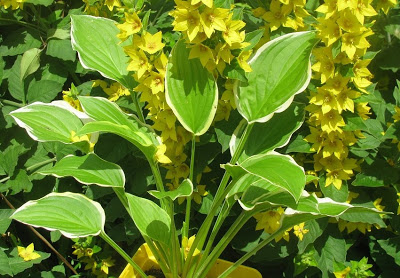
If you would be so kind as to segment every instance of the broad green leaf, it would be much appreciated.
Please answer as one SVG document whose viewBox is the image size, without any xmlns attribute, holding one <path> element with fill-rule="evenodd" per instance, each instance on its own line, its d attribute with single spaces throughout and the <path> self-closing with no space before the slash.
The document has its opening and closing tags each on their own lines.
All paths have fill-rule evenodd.
<svg viewBox="0 0 400 278">
<path fill-rule="evenodd" d="M 47 175 L 52 175 L 56 177 L 62 177 L 71 176 L 81 183 L 86 184 L 94 184 L 105 187 L 124 187 L 125 181 L 125 176 L 122 169 L 116 164 L 104 160 L 93 153 L 91 153 L 81 157 L 70 155 L 65 157 L 58 162 L 50 169 L 38 171 L 40 174 Z"/>
<path fill-rule="evenodd" d="M 14 195 L 22 191 L 23 192 L 30 192 L 33 186 L 33 185 L 25 169 L 17 169 L 15 172 L 14 176 L 6 182 L 6 186 L 12 191 L 11 195 Z"/>
<path fill-rule="evenodd" d="M 238 165 L 233 165 L 229 164 L 225 165 L 225 169 L 231 174 L 234 180 L 237 180 L 246 174 L 250 174 L 251 176 L 255 176 L 262 179 L 273 186 L 288 192 L 297 203 L 304 189 L 306 179 L 303 168 L 296 164 L 296 162 L 289 156 L 276 153 L 270 153 L 268 154 L 263 154 L 250 157 Z"/>
<path fill-rule="evenodd" d="M 116 104 L 104 98 L 94 97 L 79 97 L 82 107 L 86 114 L 96 121 L 95 122 L 91 122 L 85 125 L 77 134 L 81 135 L 89 133 L 102 131 L 116 134 L 124 138 L 132 143 L 140 149 L 144 154 L 150 158 L 153 157 L 157 150 L 157 146 L 161 144 L 155 133 L 147 126 L 143 124 L 137 119 L 124 113 Z"/>
<path fill-rule="evenodd" d="M 10 220 L 9 217 L 13 212 L 15 210 L 9 209 L 0 209 L 0 234 L 5 234 L 11 222 L 11 218 Z"/>
<path fill-rule="evenodd" d="M 9 259 L 6 253 L 1 249 L 0 250 L 0 275 L 4 275 L 13 276 L 13 274 L 9 261 Z"/>
<path fill-rule="evenodd" d="M 29 50 L 24 53 L 21 60 L 20 75 L 20 79 L 23 80 L 28 76 L 33 73 L 39 68 L 40 64 L 40 56 L 41 50 L 36 48 L 34 48 Z"/>
<path fill-rule="evenodd" d="M 289 106 L 293 99 L 294 95 L 302 92 L 307 87 L 311 77 L 311 72 L 310 59 L 311 51 L 316 42 L 316 34 L 313 32 L 298 32 L 285 35 L 277 38 L 267 43 L 260 48 L 250 60 L 249 63 L 252 68 L 252 72 L 245 74 L 249 82 L 237 82 L 234 87 L 238 110 L 241 114 L 249 123 L 256 122 L 265 122 L 272 117 L 273 113 L 281 112 Z"/>
<path fill-rule="evenodd" d="M 256 30 L 249 33 L 246 33 L 245 40 L 247 42 L 251 44 L 247 46 L 243 49 L 243 51 L 247 51 L 253 49 L 257 44 L 262 37 L 264 33 L 264 29 L 258 29 L 260 30 Z"/>
<path fill-rule="evenodd" d="M 112 20 L 104 18 L 85 15 L 71 15 L 71 40 L 73 48 L 78 52 L 80 61 L 84 68 L 95 70 L 107 78 L 117 81 L 127 88 L 131 89 L 135 86 L 135 82 L 132 76 L 127 70 L 127 64 L 129 60 L 124 51 L 117 36 L 119 30 L 116 26 L 116 22 Z"/>
<path fill-rule="evenodd" d="M 289 141 L 293 133 L 300 128 L 304 119 L 304 105 L 297 103 L 292 103 L 290 107 L 283 112 L 274 114 L 272 118 L 265 123 L 255 123 L 245 144 L 243 152 L 239 159 L 240 162 L 253 155 L 260 154 L 285 146 Z M 231 149 L 231 154 L 233 154 L 237 146 L 240 135 L 236 131 L 233 137 L 232 135 L 232 142 L 230 143 Z"/>
<path fill-rule="evenodd" d="M 218 88 L 213 76 L 207 69 L 202 66 L 200 60 L 196 58 L 189 60 L 189 55 L 190 49 L 186 47 L 184 40 L 180 40 L 176 44 L 173 49 L 168 62 L 166 76 L 165 80 L 166 84 L 166 100 L 176 116 L 185 129 L 196 135 L 202 135 L 208 130 L 216 113 L 218 97 Z"/>
<path fill-rule="evenodd" d="M 26 129 L 30 137 L 37 141 L 59 141 L 65 143 L 72 143 L 71 134 L 72 131 L 77 132 L 83 125 L 80 119 L 73 113 L 67 110 L 52 104 L 48 104 L 37 102 L 11 112 L 10 114 L 15 120 L 19 126 Z"/>
<path fill-rule="evenodd" d="M 52 4 L 54 2 L 51 0 L 24 0 L 25 3 L 31 3 L 35 5 L 41 5 L 48 6 Z"/>
<path fill-rule="evenodd" d="M 29 88 L 28 89 L 27 96 L 26 96 L 28 103 L 32 103 L 37 101 L 44 102 L 46 103 L 51 101 L 56 98 L 56 97 L 62 90 L 63 84 L 55 81 L 47 80 L 41 80 L 37 81 L 33 80 L 30 84 Z"/>
<path fill-rule="evenodd" d="M 58 230 L 65 236 L 70 238 L 79 237 L 84 237 L 92 235 L 97 235 L 104 229 L 105 219 L 105 214 L 103 209 L 100 204 L 87 198 L 87 197 L 81 194 L 68 192 L 62 193 L 55 193 L 53 192 L 40 199 L 28 202 L 15 211 L 11 217 L 13 219 L 28 225 L 36 227 L 41 227 L 51 231 Z"/>
<path fill-rule="evenodd" d="M 66 61 L 70 61 L 74 62 L 76 59 L 76 52 L 72 49 L 71 42 L 70 40 L 61 40 L 53 39 L 48 42 L 46 53 L 46 55 L 48 55 Z"/>
<path fill-rule="evenodd" d="M 0 56 L 13 56 L 17 55 L 22 54 L 28 50 L 34 48 L 40 48 L 41 44 L 40 34 L 38 30 L 28 29 L 24 26 L 23 28 L 9 32 L 6 38 L 2 42 L 0 46 Z"/>
<path fill-rule="evenodd" d="M 20 77 L 21 77 L 21 64 L 22 56 L 19 55 L 15 61 L 10 71 L 10 74 L 8 80 L 8 88 L 11 95 L 11 96 L 17 100 L 22 101 L 25 99 L 25 95 L 24 82 Z"/>
<path fill-rule="evenodd" d="M 378 240 L 379 245 L 385 250 L 387 254 L 394 258 L 395 261 L 397 265 L 400 265 L 400 251 L 399 253 L 400 247 L 400 238 L 398 235 L 397 237 L 386 239 L 388 240 Z"/>
<path fill-rule="evenodd" d="M 193 192 L 193 186 L 192 182 L 188 179 L 185 179 L 179 186 L 179 187 L 171 191 L 162 192 L 153 190 L 147 192 L 151 195 L 157 198 L 158 199 L 160 199 L 168 197 L 173 200 L 177 199 L 179 197 L 186 197 L 190 196 Z"/>
<path fill-rule="evenodd" d="M 126 193 L 129 205 L 130 214 L 140 232 L 154 240 L 167 244 L 169 243 L 170 239 L 171 224 L 171 220 L 166 211 L 165 211 L 153 202 L 147 199 L 138 197 L 130 194 Z"/>
</svg>

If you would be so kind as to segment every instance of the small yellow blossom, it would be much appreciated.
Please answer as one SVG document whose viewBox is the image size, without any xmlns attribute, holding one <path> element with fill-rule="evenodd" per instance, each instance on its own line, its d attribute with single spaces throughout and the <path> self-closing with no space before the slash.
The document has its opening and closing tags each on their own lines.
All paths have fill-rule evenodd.
<svg viewBox="0 0 400 278">
<path fill-rule="evenodd" d="M 161 42 L 162 40 L 162 32 L 160 31 L 153 35 L 148 32 L 147 32 L 143 35 L 142 36 L 137 46 L 144 51 L 150 54 L 153 54 L 162 49 L 165 45 L 165 44 Z"/>
<path fill-rule="evenodd" d="M 120 33 L 116 36 L 119 38 L 123 41 L 125 41 L 130 35 L 138 33 L 141 29 L 142 25 L 141 21 L 138 16 L 135 12 L 131 13 L 133 14 L 125 13 L 125 22 L 122 24 L 117 24 L 118 29 L 120 29 Z"/>
<path fill-rule="evenodd" d="M 308 229 L 304 229 L 305 222 L 304 224 L 304 222 L 302 223 L 298 224 L 300 225 L 295 225 L 293 229 L 294 234 L 298 237 L 301 242 L 305 234 L 309 232 L 309 230 Z"/>
<path fill-rule="evenodd" d="M 280 207 L 275 210 L 271 210 L 266 212 L 261 212 L 253 216 L 257 220 L 256 230 L 259 230 L 264 229 L 265 232 L 271 234 L 278 230 L 281 224 L 280 222 L 281 218 L 281 216 L 284 212 L 283 208 Z"/>
<path fill-rule="evenodd" d="M 187 237 L 183 237 L 182 242 L 182 247 L 184 251 L 184 255 L 186 259 L 188 255 L 191 247 L 195 239 L 195 234 L 188 239 Z M 200 251 L 196 248 L 192 256 L 196 256 L 200 254 Z"/>
<path fill-rule="evenodd" d="M 351 269 L 348 265 L 346 268 L 340 271 L 333 272 L 335 276 L 335 278 L 346 278 L 350 272 L 351 270 Z"/>
<path fill-rule="evenodd" d="M 164 144 L 162 144 L 157 146 L 157 151 L 155 155 L 155 160 L 161 163 L 166 164 L 171 163 L 171 161 L 165 154 L 166 149 L 166 145 Z"/>
<path fill-rule="evenodd" d="M 20 257 L 24 259 L 24 261 L 29 261 L 40 258 L 41 257 L 39 253 L 34 252 L 34 244 L 32 243 L 25 248 L 25 247 L 17 246 L 19 258 Z"/>
</svg>

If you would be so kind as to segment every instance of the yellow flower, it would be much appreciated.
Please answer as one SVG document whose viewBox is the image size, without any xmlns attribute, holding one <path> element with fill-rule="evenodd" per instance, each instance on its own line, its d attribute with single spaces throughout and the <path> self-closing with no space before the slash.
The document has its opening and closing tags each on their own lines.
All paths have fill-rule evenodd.
<svg viewBox="0 0 400 278">
<path fill-rule="evenodd" d="M 318 92 L 312 94 L 310 99 L 310 103 L 320 106 L 321 106 L 321 110 L 323 114 L 327 113 L 333 109 L 338 111 L 338 103 L 334 94 L 330 91 L 326 90 L 322 87 L 320 87 L 319 89 L 318 87 Z"/>
<path fill-rule="evenodd" d="M 108 88 L 103 88 L 103 90 L 109 97 L 107 98 L 111 101 L 115 101 L 117 100 L 122 96 L 126 96 L 130 95 L 130 93 L 128 89 L 127 89 L 117 82 L 115 82 Z"/>
<path fill-rule="evenodd" d="M 316 10 L 318 12 L 325 14 L 325 18 L 327 19 L 334 15 L 337 10 L 337 0 L 324 0 L 325 3 L 319 6 Z"/>
<path fill-rule="evenodd" d="M 156 94 L 164 91 L 164 75 L 163 75 L 159 73 L 151 71 L 149 76 L 143 82 L 143 84 L 150 88 L 153 94 Z"/>
<path fill-rule="evenodd" d="M 251 72 L 252 70 L 250 66 L 247 61 L 252 53 L 252 50 L 248 51 L 242 51 L 237 58 L 239 65 L 245 72 Z"/>
<path fill-rule="evenodd" d="M 351 270 L 351 269 L 348 265 L 346 268 L 340 271 L 333 272 L 335 276 L 335 278 L 346 278 L 350 272 Z"/>
<path fill-rule="evenodd" d="M 354 99 L 360 96 L 360 93 L 354 90 L 348 89 L 341 91 L 336 97 L 338 104 L 339 112 L 341 113 L 342 110 L 350 111 L 354 113 L 354 101 L 351 99 Z"/>
<path fill-rule="evenodd" d="M 183 237 L 182 240 L 182 246 L 184 253 L 185 259 L 186 259 L 189 253 L 191 247 L 195 239 L 195 234 L 188 239 L 187 237 Z M 196 248 L 192 256 L 196 256 L 200 254 L 200 251 Z"/>
<path fill-rule="evenodd" d="M 162 144 L 157 146 L 157 150 L 155 156 L 155 160 L 161 163 L 166 164 L 171 163 L 171 161 L 165 154 L 166 149 L 166 145 L 164 144 Z"/>
<path fill-rule="evenodd" d="M 105 0 L 105 3 L 110 11 L 112 11 L 114 7 L 121 7 L 121 4 L 119 0 Z"/>
<path fill-rule="evenodd" d="M 100 264 L 100 269 L 103 273 L 108 274 L 109 272 L 109 267 L 111 267 L 115 265 L 115 260 L 114 260 L 110 257 L 107 258 L 102 260 Z"/>
<path fill-rule="evenodd" d="M 341 51 L 343 51 L 347 54 L 350 59 L 353 59 L 357 49 L 361 49 L 370 47 L 370 45 L 366 39 L 366 38 L 374 33 L 371 30 L 363 29 L 361 31 L 353 33 L 347 33 L 342 36 L 342 42 Z"/>
<path fill-rule="evenodd" d="M 373 114 L 370 111 L 371 108 L 369 107 L 367 102 L 363 102 L 361 103 L 357 103 L 356 108 L 357 112 L 362 119 L 365 120 L 369 119 L 369 115 Z"/>
<path fill-rule="evenodd" d="M 262 18 L 269 23 L 271 31 L 277 30 L 281 25 L 285 25 L 286 21 L 287 21 L 287 17 L 291 11 L 291 7 L 285 5 L 281 6 L 281 3 L 277 0 L 272 0 L 270 6 L 270 11 L 266 12 L 263 16 Z"/>
<path fill-rule="evenodd" d="M 147 32 L 143 35 L 142 36 L 137 46 L 144 51 L 150 54 L 154 54 L 155 53 L 163 48 L 165 44 L 161 42 L 162 40 L 162 32 L 160 31 L 153 35 L 148 32 Z"/>
<path fill-rule="evenodd" d="M 216 8 L 209 8 L 207 6 L 201 14 L 200 21 L 203 27 L 203 30 L 209 39 L 214 31 L 214 30 L 225 31 L 226 31 L 226 26 L 225 21 L 229 14 L 229 10 L 228 9 Z"/>
<path fill-rule="evenodd" d="M 309 230 L 308 229 L 304 229 L 305 222 L 304 224 L 304 222 L 302 223 L 298 224 L 300 225 L 295 225 L 293 229 L 294 229 L 294 234 L 298 237 L 301 242 L 305 234 L 309 232 Z"/>
<path fill-rule="evenodd" d="M 385 207 L 385 206 L 380 205 L 380 204 L 382 200 L 382 198 L 377 198 L 373 203 L 373 204 L 377 210 L 382 211 L 384 211 Z"/>
<path fill-rule="evenodd" d="M 209 60 L 214 60 L 214 56 L 212 50 L 208 47 L 202 44 L 195 44 L 191 49 L 189 55 L 189 59 L 199 58 L 201 63 L 203 67 L 205 67 Z"/>
<path fill-rule="evenodd" d="M 41 257 L 39 253 L 34 252 L 34 244 L 32 243 L 25 248 L 25 247 L 17 246 L 19 258 L 20 257 L 24 259 L 24 261 L 29 261 L 40 258 Z"/>
<path fill-rule="evenodd" d="M 245 26 L 245 22 L 244 22 L 240 20 L 231 20 L 232 14 L 230 14 L 228 19 L 226 23 L 226 29 L 222 34 L 222 35 L 224 39 L 227 44 L 231 45 L 236 42 L 242 42 L 244 38 L 241 35 L 239 31 L 241 29 Z"/>
<path fill-rule="evenodd" d="M 319 115 L 319 118 L 321 125 L 322 130 L 327 132 L 329 133 L 333 131 L 336 131 L 341 132 L 343 131 L 339 128 L 345 126 L 345 123 L 342 116 L 340 115 L 338 111 L 334 110 L 330 110 L 329 112 L 325 114 Z"/>
<path fill-rule="evenodd" d="M 123 41 L 124 41 L 131 35 L 137 33 L 141 30 L 142 26 L 141 20 L 139 18 L 135 12 L 131 13 L 133 14 L 125 13 L 125 22 L 122 24 L 117 24 L 118 29 L 120 29 L 120 33 L 116 36 L 119 38 Z"/>
<path fill-rule="evenodd" d="M 364 17 L 367 16 L 373 16 L 377 15 L 377 13 L 371 5 L 372 0 L 358 0 L 355 9 L 352 9 L 352 11 L 355 15 L 360 23 L 363 24 L 364 24 Z"/>
<path fill-rule="evenodd" d="M 132 49 L 132 47 L 125 47 L 125 52 L 129 55 L 131 59 L 129 64 L 128 65 L 127 70 L 130 71 L 136 71 L 139 79 L 148 71 L 150 71 L 152 67 L 149 63 L 146 55 L 143 50 L 135 51 L 137 50 Z"/>
<path fill-rule="evenodd" d="M 400 120 L 400 107 L 396 106 L 395 109 L 395 113 L 396 111 L 395 115 L 393 115 L 394 122 L 396 122 Z"/>
<path fill-rule="evenodd" d="M 1 0 L 0 2 L 0 6 L 2 6 L 6 9 L 8 9 L 11 5 L 12 10 L 21 9 L 23 8 L 23 4 L 24 0 Z"/>
<path fill-rule="evenodd" d="M 311 133 L 303 139 L 306 141 L 313 144 L 310 149 L 311 151 L 320 152 L 321 149 L 325 138 L 322 136 L 322 132 L 319 130 L 311 126 L 309 127 Z"/>
<path fill-rule="evenodd" d="M 254 229 L 259 230 L 264 229 L 265 232 L 271 234 L 275 232 L 275 231 L 279 229 L 281 223 L 280 222 L 281 216 L 284 212 L 283 208 L 280 207 L 275 210 L 271 210 L 266 212 L 261 212 L 255 215 L 254 216 L 257 222 L 256 228 Z"/>
<path fill-rule="evenodd" d="M 347 9 L 342 12 L 337 22 L 341 28 L 345 31 L 353 33 L 355 32 L 359 32 L 361 30 L 362 26 L 362 25 L 358 20 L 354 13 L 350 12 L 351 11 Z"/>
<path fill-rule="evenodd" d="M 194 5 L 195 5 L 201 2 L 207 6 L 207 7 L 212 8 L 213 4 L 213 0 L 191 0 L 191 4 Z"/>
<path fill-rule="evenodd" d="M 192 197 L 194 201 L 198 204 L 201 204 L 202 200 L 202 197 L 204 197 L 208 195 L 208 193 L 205 189 L 206 185 L 197 185 L 197 191 L 194 191 Z"/>
<path fill-rule="evenodd" d="M 178 9 L 177 9 L 170 14 L 176 18 L 172 24 L 174 27 L 173 31 L 180 31 L 182 32 L 187 31 L 187 35 L 190 41 L 194 40 L 198 33 L 202 31 L 201 26 L 202 28 L 200 21 L 200 15 L 198 11 L 199 10 Z"/>
<path fill-rule="evenodd" d="M 321 75 L 321 83 L 325 83 L 327 79 L 333 77 L 334 75 L 335 67 L 333 62 L 332 51 L 330 47 L 322 47 L 314 50 L 313 53 L 314 54 L 317 61 L 312 67 L 313 70 L 317 72 Z"/>
</svg>

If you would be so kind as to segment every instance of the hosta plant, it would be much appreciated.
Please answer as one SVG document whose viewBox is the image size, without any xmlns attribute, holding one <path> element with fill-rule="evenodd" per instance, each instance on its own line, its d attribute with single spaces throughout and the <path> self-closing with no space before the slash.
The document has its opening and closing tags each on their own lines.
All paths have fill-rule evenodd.
<svg viewBox="0 0 400 278">
<path fill-rule="evenodd" d="M 297 32 L 279 37 L 260 47 L 249 60 L 252 70 L 234 84 L 235 99 L 238 110 L 243 119 L 232 135 L 230 143 L 231 160 L 220 166 L 225 170 L 211 205 L 210 211 L 195 235 L 191 234 L 191 203 L 194 196 L 196 149 L 196 138 L 202 135 L 210 128 L 217 109 L 218 93 L 217 79 L 201 64 L 200 59 L 189 59 L 189 51 L 183 38 L 177 42 L 169 56 L 165 74 L 166 100 L 181 125 L 192 134 L 190 173 L 177 189 L 167 190 L 159 168 L 159 163 L 168 163 L 169 159 L 165 154 L 165 146 L 154 130 L 148 125 L 137 96 L 133 95 L 136 106 L 136 115 L 126 113 L 116 104 L 104 98 L 89 96 L 78 97 L 83 112 L 77 111 L 65 102 L 55 101 L 49 104 L 36 102 L 14 111 L 10 114 L 20 126 L 24 128 L 33 139 L 44 142 L 55 141 L 78 146 L 83 155 L 69 155 L 58 161 L 52 168 L 41 170 L 39 174 L 59 177 L 73 177 L 82 184 L 112 188 L 133 221 L 166 277 L 206 277 L 211 268 L 234 237 L 253 216 L 260 212 L 280 207 L 286 208 L 281 217 L 279 228 L 249 250 L 219 277 L 226 277 L 236 268 L 266 245 L 292 227 L 306 221 L 326 217 L 383 213 L 375 209 L 336 202 L 329 198 L 320 198 L 304 191 L 305 184 L 311 179 L 291 156 L 278 153 L 276 149 L 287 144 L 291 136 L 301 125 L 304 110 L 302 105 L 293 101 L 295 96 L 305 90 L 311 78 L 310 54 L 317 41 L 315 32 Z M 92 236 L 99 236 L 112 246 L 134 269 L 139 276 L 148 277 L 146 273 L 114 242 L 105 229 L 105 213 L 100 204 L 78 193 L 65 192 L 49 194 L 37 200 L 28 202 L 15 211 L 11 218 L 26 224 L 51 230 L 59 230 L 64 236 L 72 238 Z M 126 68 L 128 59 L 117 37 L 119 30 L 112 20 L 90 16 L 72 16 L 71 40 L 73 48 L 78 52 L 81 64 L 88 69 L 97 71 L 105 77 L 116 81 L 131 91 L 136 85 L 131 73 Z M 120 166 L 102 159 L 93 150 L 93 144 L 103 133 L 112 133 L 122 137 L 134 145 L 148 161 L 156 184 L 156 190 L 149 190 L 145 199 L 125 191 L 125 175 Z M 241 207 L 241 213 L 223 236 L 220 229 L 234 206 Z M 186 198 L 185 220 L 181 224 L 175 214 L 178 199 Z M 176 228 L 182 224 L 182 229 Z"/>
</svg>

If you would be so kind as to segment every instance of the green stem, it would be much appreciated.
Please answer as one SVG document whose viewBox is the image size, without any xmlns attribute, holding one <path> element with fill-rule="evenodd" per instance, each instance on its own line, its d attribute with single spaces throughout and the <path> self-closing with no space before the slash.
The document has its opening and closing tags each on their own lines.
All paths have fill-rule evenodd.
<svg viewBox="0 0 400 278">
<path fill-rule="evenodd" d="M 30 171 L 32 170 L 48 164 L 52 162 L 56 161 L 56 157 L 49 159 L 32 165 L 26 168 L 25 170 L 29 172 Z M 3 183 L 11 178 L 12 177 L 8 176 L 0 180 L 0 183 Z"/>
<path fill-rule="evenodd" d="M 250 218 L 252 214 L 247 212 L 243 211 L 235 221 L 227 232 L 222 238 L 211 253 L 203 263 L 199 265 L 199 270 L 196 272 L 194 277 L 198 278 L 202 278 L 206 276 L 208 272 L 214 264 L 215 262 L 222 253 L 226 247 L 231 241 L 233 238 L 240 230 L 243 226 Z"/>
<path fill-rule="evenodd" d="M 17 107 L 24 107 L 24 105 L 23 104 L 8 100 L 2 99 L 0 99 L 0 102 L 6 104 L 11 105 Z"/>
<path fill-rule="evenodd" d="M 144 272 L 132 259 L 122 248 L 118 246 L 118 244 L 113 241 L 103 230 L 100 234 L 101 239 L 102 238 L 112 247 L 131 265 L 134 269 L 135 270 L 140 274 L 142 278 L 148 278 L 148 277 Z"/>
<path fill-rule="evenodd" d="M 135 105 L 137 114 L 139 119 L 142 123 L 146 123 L 144 117 L 142 110 L 140 106 L 140 102 L 139 101 L 137 92 L 135 92 L 132 90 L 130 90 L 130 94 Z"/>
<path fill-rule="evenodd" d="M 184 275 L 188 272 L 191 262 L 193 253 L 196 249 L 201 250 L 205 241 L 209 231 L 214 218 L 217 212 L 219 207 L 222 203 L 226 195 L 225 189 L 228 183 L 230 176 L 227 172 L 225 172 L 219 186 L 213 202 L 209 213 L 200 228 L 188 254 L 188 259 L 185 263 L 184 270 Z M 243 151 L 246 142 L 254 125 L 252 122 L 252 124 L 248 124 L 243 134 L 240 139 L 239 143 L 230 161 L 230 164 L 235 164 L 239 158 Z"/>
<path fill-rule="evenodd" d="M 0 23 L 1 21 L 6 22 L 8 22 L 21 25 L 34 30 L 37 31 L 39 30 L 40 33 L 42 33 L 42 35 L 46 35 L 46 31 L 42 30 L 44 29 L 37 28 L 39 27 L 33 24 L 22 21 L 15 20 L 11 19 L 4 18 L 0 18 Z"/>
<path fill-rule="evenodd" d="M 191 205 L 192 197 L 188 195 L 187 199 L 185 216 L 185 220 L 182 231 L 182 239 L 185 238 L 189 239 L 189 225 L 190 219 Z M 195 135 L 193 135 L 192 139 L 191 152 L 190 171 L 189 178 L 194 185 L 194 168 L 195 148 Z"/>
</svg>

